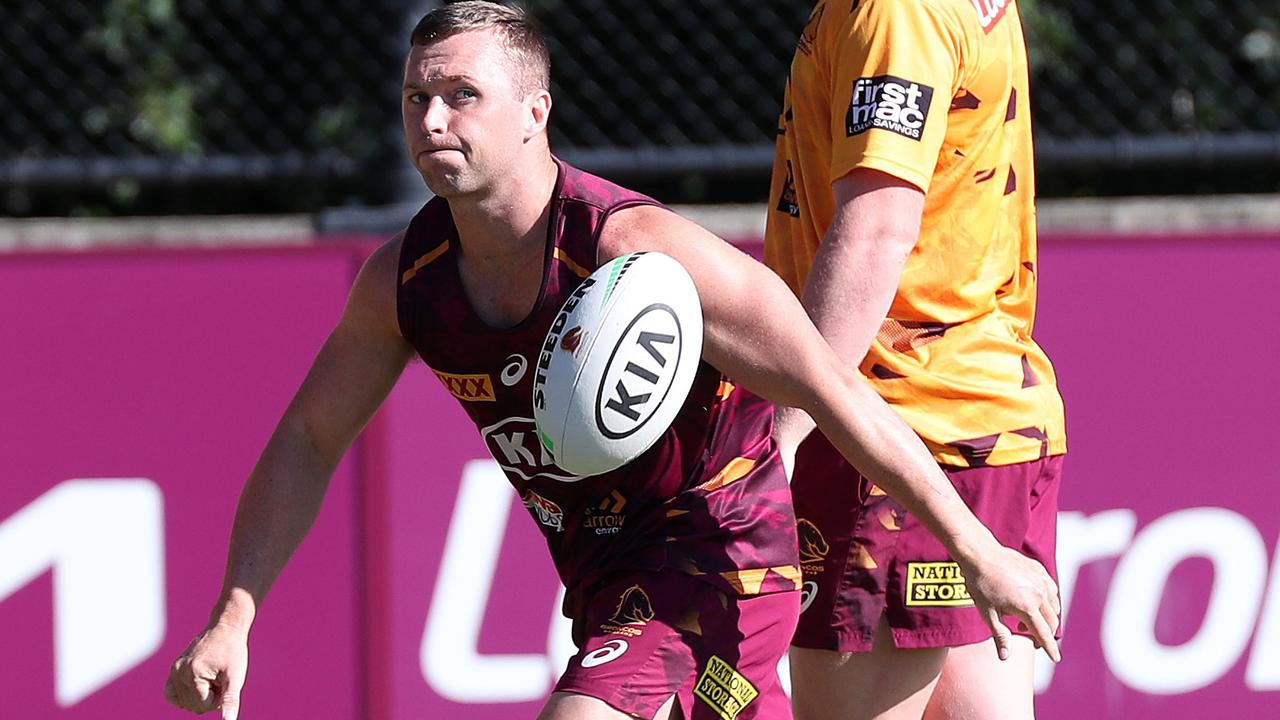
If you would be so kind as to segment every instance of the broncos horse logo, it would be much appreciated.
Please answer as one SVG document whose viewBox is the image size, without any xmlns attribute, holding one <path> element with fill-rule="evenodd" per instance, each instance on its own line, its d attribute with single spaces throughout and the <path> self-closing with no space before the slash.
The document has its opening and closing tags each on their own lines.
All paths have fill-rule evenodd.
<svg viewBox="0 0 1280 720">
<path fill-rule="evenodd" d="M 801 517 L 797 522 L 800 558 L 801 564 L 820 564 L 824 562 L 830 548 L 822 533 L 813 523 Z"/>
<path fill-rule="evenodd" d="M 655 614 L 647 593 L 638 585 L 634 585 L 624 590 L 620 596 L 619 603 L 608 623 L 616 625 L 643 625 L 654 618 Z"/>
</svg>

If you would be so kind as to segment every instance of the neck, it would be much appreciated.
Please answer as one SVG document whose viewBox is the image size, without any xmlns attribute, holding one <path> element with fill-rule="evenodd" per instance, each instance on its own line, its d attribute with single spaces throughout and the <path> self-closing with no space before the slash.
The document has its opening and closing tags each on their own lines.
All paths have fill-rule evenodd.
<svg viewBox="0 0 1280 720">
<path fill-rule="evenodd" d="M 450 199 L 450 210 L 458 235 L 461 253 L 472 261 L 498 261 L 523 258 L 536 248 L 540 253 L 546 237 L 545 222 L 557 178 L 557 167 L 548 154 L 528 171 L 510 173 L 490 192 L 481 197 Z"/>
</svg>

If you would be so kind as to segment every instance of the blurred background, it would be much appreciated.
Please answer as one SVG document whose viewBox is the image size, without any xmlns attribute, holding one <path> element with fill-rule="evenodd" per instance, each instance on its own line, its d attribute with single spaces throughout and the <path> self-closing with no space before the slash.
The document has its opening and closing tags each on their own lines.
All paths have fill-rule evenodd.
<svg viewBox="0 0 1280 720">
<path fill-rule="evenodd" d="M 421 182 L 402 159 L 397 100 L 407 33 L 427 4 L 405 0 L 324 3 L 307 0 L 184 2 L 180 0 L 8 0 L 0 5 L 0 92 L 7 104 L 0 122 L 0 203 L 9 216 L 210 213 L 319 213 L 335 207 L 378 207 L 421 198 Z M 1115 2 L 1026 0 L 1022 4 L 1030 54 L 1041 195 L 1051 197 L 1277 192 L 1280 183 L 1280 9 L 1268 0 L 1119 0 Z M 553 58 L 553 148 L 569 162 L 650 191 L 669 203 L 751 202 L 764 200 L 781 89 L 797 35 L 811 9 L 808 0 L 660 0 L 630 3 L 582 0 L 530 0 L 526 5 L 548 32 Z"/>
<path fill-rule="evenodd" d="M 425 187 L 403 156 L 398 99 L 408 32 L 431 1 L 0 0 L 0 667 L 3 719 L 179 718 L 160 695 L 168 664 L 204 624 L 217 591 L 238 488 L 340 310 L 359 263 L 425 201 Z M 1280 6 L 1273 0 L 1019 0 L 1030 50 L 1041 236 L 1038 337 L 1058 367 L 1071 441 L 1060 518 L 1059 571 L 1066 618 L 1063 665 L 1037 668 L 1040 718 L 1275 718 L 1280 696 L 1280 500 L 1280 396 L 1274 387 L 1280 266 Z M 533 717 L 571 652 L 554 573 L 536 531 L 457 405 L 428 371 L 414 365 L 339 469 L 317 526 L 279 581 L 255 629 L 253 664 L 242 717 L 369 719 Z M 553 148 L 566 161 L 656 196 L 751 252 L 761 245 L 777 111 L 795 40 L 811 9 L 808 0 L 527 0 L 552 44 Z"/>
</svg>

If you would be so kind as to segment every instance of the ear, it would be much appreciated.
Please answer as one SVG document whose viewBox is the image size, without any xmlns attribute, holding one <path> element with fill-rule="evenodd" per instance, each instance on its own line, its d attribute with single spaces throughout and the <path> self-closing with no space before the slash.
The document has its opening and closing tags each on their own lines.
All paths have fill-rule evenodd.
<svg viewBox="0 0 1280 720">
<path fill-rule="evenodd" d="M 548 122 L 552 104 L 550 93 L 546 90 L 539 90 L 530 94 L 525 100 L 526 112 L 525 139 L 526 141 L 546 132 Z"/>
</svg>

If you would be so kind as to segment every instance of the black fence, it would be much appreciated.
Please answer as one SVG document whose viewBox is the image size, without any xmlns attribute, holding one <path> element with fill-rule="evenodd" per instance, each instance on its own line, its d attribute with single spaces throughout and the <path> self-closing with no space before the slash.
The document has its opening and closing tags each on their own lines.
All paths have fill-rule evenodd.
<svg viewBox="0 0 1280 720">
<path fill-rule="evenodd" d="M 2 0 L 0 9 L 0 203 L 7 214 L 311 210 L 332 205 L 363 206 L 394 202 L 415 186 L 400 152 L 399 83 L 408 29 L 431 2 L 286 0 Z M 1280 4 L 1273 0 L 1020 0 L 1032 56 L 1033 94 L 1042 194 L 1125 194 L 1280 190 Z M 782 84 L 798 32 L 809 14 L 810 0 L 528 0 L 524 5 L 543 23 L 553 50 L 554 149 L 573 162 L 676 201 L 763 198 Z"/>
</svg>

